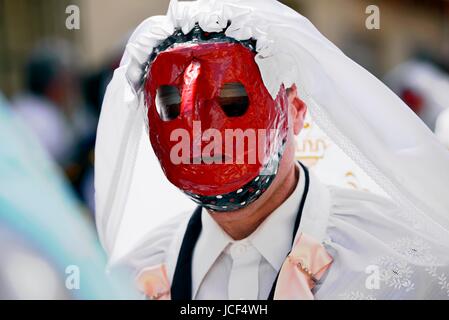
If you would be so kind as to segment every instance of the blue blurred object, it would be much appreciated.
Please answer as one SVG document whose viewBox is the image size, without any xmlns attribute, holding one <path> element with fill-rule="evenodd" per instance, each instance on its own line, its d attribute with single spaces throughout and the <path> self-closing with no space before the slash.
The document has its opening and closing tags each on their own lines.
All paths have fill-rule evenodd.
<svg viewBox="0 0 449 320">
<path fill-rule="evenodd" d="M 106 259 L 97 239 L 93 225 L 82 211 L 80 206 L 59 170 L 25 126 L 7 106 L 6 101 L 0 96 L 0 299 L 118 299 L 139 298 L 126 274 L 107 275 L 105 271 Z"/>
</svg>

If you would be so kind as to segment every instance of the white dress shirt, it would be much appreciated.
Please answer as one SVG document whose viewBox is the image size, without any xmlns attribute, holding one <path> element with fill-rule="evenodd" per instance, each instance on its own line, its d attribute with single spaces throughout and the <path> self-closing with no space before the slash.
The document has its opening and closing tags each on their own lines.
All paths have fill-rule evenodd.
<svg viewBox="0 0 449 320">
<path fill-rule="evenodd" d="M 249 236 L 243 240 L 235 241 L 218 225 L 204 208 L 202 212 L 202 232 L 199 238 L 193 255 L 192 290 L 192 297 L 199 300 L 210 299 L 254 300 L 267 298 L 274 282 L 275 278 L 291 248 L 294 225 L 305 185 L 302 168 L 298 165 L 300 171 L 298 183 L 292 194 Z"/>
<path fill-rule="evenodd" d="M 446 276 L 449 271 L 448 248 L 429 238 L 422 238 L 415 228 L 417 222 L 407 220 L 405 214 L 391 200 L 365 192 L 323 185 L 310 170 L 310 183 L 298 230 L 321 242 L 334 261 L 328 271 L 313 290 L 315 299 L 449 299 L 449 281 Z M 294 222 L 304 188 L 304 178 L 301 170 L 298 186 L 289 198 L 265 220 L 253 234 L 241 241 L 233 241 L 214 221 L 206 212 L 202 212 L 203 228 L 193 253 L 192 270 L 192 298 L 197 299 L 267 299 L 276 275 L 291 247 Z M 122 262 L 134 269 L 136 275 L 147 268 L 163 264 L 167 268 L 168 282 L 172 283 L 182 241 L 192 212 L 187 212 L 170 220 L 149 234 Z"/>
</svg>

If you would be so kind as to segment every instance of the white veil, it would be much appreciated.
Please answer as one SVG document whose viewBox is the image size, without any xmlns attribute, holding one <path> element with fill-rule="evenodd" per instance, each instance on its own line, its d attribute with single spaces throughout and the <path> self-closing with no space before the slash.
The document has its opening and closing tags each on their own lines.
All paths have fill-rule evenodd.
<svg viewBox="0 0 449 320">
<path fill-rule="evenodd" d="M 145 124 L 145 109 L 139 87 L 143 72 L 142 68 L 153 48 L 179 28 L 186 34 L 197 22 L 206 32 L 221 31 L 231 21 L 225 35 L 242 41 L 251 37 L 257 39 L 257 63 L 268 91 L 274 96 L 283 82 L 287 87 L 296 82 L 301 97 L 306 103 L 315 122 L 339 147 L 401 207 L 414 227 L 449 244 L 449 153 L 409 108 L 379 80 L 346 56 L 317 30 L 308 20 L 289 8 L 274 0 L 213 0 L 179 1 L 172 0 L 166 16 L 155 16 L 144 21 L 131 36 L 121 63 L 108 87 L 104 101 L 97 135 L 95 177 L 97 226 L 101 241 L 112 262 L 124 253 L 125 247 L 116 243 L 119 237 L 130 245 L 139 237 L 175 214 L 195 206 L 165 179 L 150 145 Z"/>
</svg>

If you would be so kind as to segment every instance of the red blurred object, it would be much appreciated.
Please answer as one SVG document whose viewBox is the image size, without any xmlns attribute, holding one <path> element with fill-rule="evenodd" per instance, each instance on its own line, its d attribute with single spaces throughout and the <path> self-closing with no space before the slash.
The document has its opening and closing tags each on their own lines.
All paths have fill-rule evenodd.
<svg viewBox="0 0 449 320">
<path fill-rule="evenodd" d="M 402 91 L 400 96 L 403 101 L 418 115 L 420 114 L 423 108 L 424 104 L 424 100 L 422 96 L 415 91 L 411 89 L 407 88 Z"/>
</svg>

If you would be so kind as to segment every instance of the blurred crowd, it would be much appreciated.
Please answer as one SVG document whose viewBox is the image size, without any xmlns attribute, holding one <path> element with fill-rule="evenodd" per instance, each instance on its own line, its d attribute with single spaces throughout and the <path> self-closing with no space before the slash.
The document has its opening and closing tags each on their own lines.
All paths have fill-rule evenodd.
<svg viewBox="0 0 449 320">
<path fill-rule="evenodd" d="M 34 134 L 51 157 L 59 166 L 65 174 L 80 200 L 86 205 L 88 210 L 93 214 L 94 210 L 93 187 L 93 168 L 96 127 L 99 115 L 103 93 L 115 67 L 114 62 L 106 63 L 104 67 L 93 73 L 81 74 L 76 52 L 69 42 L 57 38 L 40 42 L 30 55 L 24 67 L 24 90 L 15 95 L 12 99 L 11 104 L 13 108 Z"/>
</svg>

